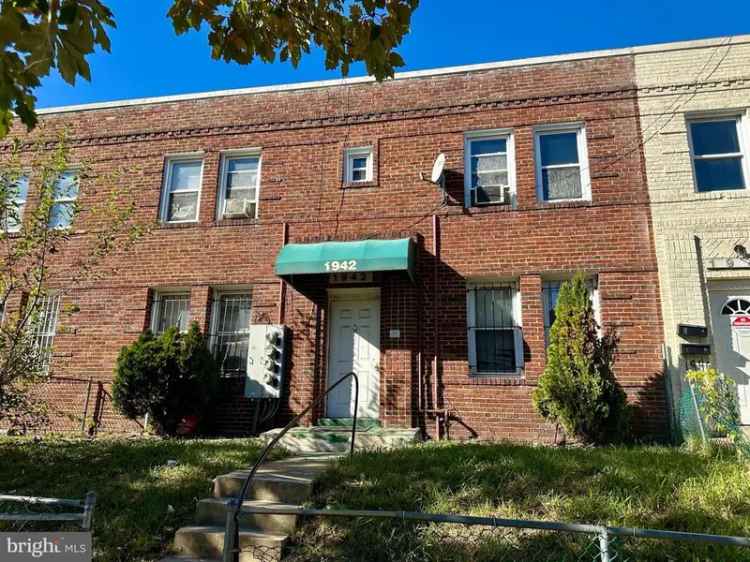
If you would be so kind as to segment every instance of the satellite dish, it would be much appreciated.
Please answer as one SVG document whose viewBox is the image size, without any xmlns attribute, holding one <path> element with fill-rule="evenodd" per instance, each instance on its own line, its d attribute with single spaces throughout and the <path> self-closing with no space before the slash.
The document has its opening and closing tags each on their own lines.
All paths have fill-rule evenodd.
<svg viewBox="0 0 750 562">
<path fill-rule="evenodd" d="M 446 159 L 445 153 L 440 153 L 436 158 L 432 170 L 431 177 L 431 181 L 437 184 L 441 182 L 443 175 Z"/>
</svg>

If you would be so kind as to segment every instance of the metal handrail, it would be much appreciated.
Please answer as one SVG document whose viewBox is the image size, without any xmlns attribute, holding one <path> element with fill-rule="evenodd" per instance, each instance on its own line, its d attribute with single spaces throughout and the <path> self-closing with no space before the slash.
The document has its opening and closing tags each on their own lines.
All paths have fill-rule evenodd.
<svg viewBox="0 0 750 562">
<path fill-rule="evenodd" d="M 328 395 L 334 389 L 350 377 L 355 381 L 355 394 L 353 418 L 350 446 L 350 457 L 354 454 L 355 446 L 359 392 L 359 380 L 355 372 L 351 371 L 325 390 L 325 392 L 313 401 L 301 412 L 297 415 L 267 444 L 254 464 L 245 480 L 238 496 L 229 501 L 228 505 L 223 554 L 223 562 L 238 562 L 240 550 L 238 547 L 239 543 L 239 516 L 243 502 L 257 471 L 271 450 L 290 429 L 305 415 L 314 407 L 320 404 Z"/>
</svg>

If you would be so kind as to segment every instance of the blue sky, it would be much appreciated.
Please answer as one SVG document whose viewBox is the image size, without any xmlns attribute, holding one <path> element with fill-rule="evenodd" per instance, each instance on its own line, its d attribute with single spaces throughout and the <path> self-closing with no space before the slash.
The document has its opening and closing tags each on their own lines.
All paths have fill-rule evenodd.
<svg viewBox="0 0 750 562">
<path fill-rule="evenodd" d="M 421 5 L 413 17 L 412 31 L 399 50 L 407 64 L 405 71 L 504 60 L 527 57 L 746 33 L 750 32 L 750 2 L 738 0 L 712 0 L 708 6 L 704 0 L 598 0 L 504 2 L 497 0 L 421 0 Z M 325 71 L 321 54 L 315 51 L 295 69 L 288 63 L 265 64 L 257 62 L 244 66 L 211 60 L 204 33 L 193 32 L 179 37 L 175 35 L 166 14 L 171 0 L 104 0 L 114 13 L 119 27 L 111 32 L 112 53 L 98 53 L 91 58 L 92 83 L 81 81 L 71 88 L 56 73 L 46 78 L 37 93 L 39 108 L 44 107 L 305 81 L 341 77 L 337 71 Z M 364 75 L 363 67 L 356 66 L 350 76 Z"/>
</svg>

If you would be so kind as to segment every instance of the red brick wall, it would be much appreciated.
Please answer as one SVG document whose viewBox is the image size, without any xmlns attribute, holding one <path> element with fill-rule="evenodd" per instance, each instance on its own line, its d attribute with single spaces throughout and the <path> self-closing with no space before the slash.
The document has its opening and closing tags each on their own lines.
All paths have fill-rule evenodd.
<svg viewBox="0 0 750 562">
<path fill-rule="evenodd" d="M 157 226 L 136 247 L 109 260 L 117 270 L 69 295 L 81 308 L 67 323 L 74 328 L 56 337 L 55 373 L 110 382 L 117 351 L 148 324 L 149 290 L 161 287 L 189 287 L 193 317 L 207 327 L 211 289 L 229 285 L 252 285 L 255 321 L 277 322 L 279 286 L 272 265 L 282 242 L 283 223 L 287 223 L 290 242 L 371 237 L 416 236 L 420 241 L 417 285 L 397 276 L 382 275 L 381 419 L 388 425 L 422 426 L 433 432 L 434 420 L 418 411 L 417 373 L 421 370 L 430 385 L 435 348 L 438 352 L 439 406 L 449 408 L 460 422 L 452 424 L 452 434 L 537 440 L 549 438 L 550 431 L 532 411 L 529 396 L 544 365 L 541 279 L 582 270 L 599 276 L 604 325 L 617 326 L 623 339 L 617 374 L 640 409 L 636 420 L 643 433 L 662 433 L 666 426 L 660 355 L 661 333 L 656 270 L 630 57 L 606 58 L 366 84 L 198 100 L 50 115 L 44 118 L 44 136 L 67 126 L 75 159 L 90 162 L 96 172 L 124 171 L 116 186 L 138 196 L 137 216 L 144 221 L 157 220 L 165 155 L 198 151 L 205 155 L 199 224 L 175 227 Z M 466 280 L 474 278 L 515 279 L 520 285 L 527 367 L 521 380 L 471 378 L 467 365 Z M 291 368 L 278 422 L 301 410 L 326 383 L 326 295 L 324 283 L 308 283 L 304 295 L 290 288 L 285 299 L 285 321 L 292 329 Z M 574 121 L 586 123 L 593 201 L 572 204 L 543 204 L 536 197 L 533 140 L 534 125 Z M 494 128 L 514 129 L 518 207 L 463 208 L 464 132 Z M 215 208 L 221 150 L 258 146 L 263 151 L 259 220 L 215 221 Z M 341 167 L 344 146 L 375 146 L 375 180 L 366 188 L 342 189 Z M 216 414 L 223 432 L 240 433 L 248 430 L 251 411 L 236 393 Z M 438 188 L 420 178 L 440 151 L 446 154 L 449 201 L 443 206 Z M 70 248 L 56 259 L 61 272 L 95 230 L 82 219 Z M 441 252 L 436 286 L 433 280 L 433 214 L 439 217 Z M 398 341 L 387 338 L 390 328 L 402 331 Z M 101 190 L 90 196 L 92 204 L 107 191 Z M 423 390 L 426 405 L 431 407 L 430 390 Z"/>
</svg>

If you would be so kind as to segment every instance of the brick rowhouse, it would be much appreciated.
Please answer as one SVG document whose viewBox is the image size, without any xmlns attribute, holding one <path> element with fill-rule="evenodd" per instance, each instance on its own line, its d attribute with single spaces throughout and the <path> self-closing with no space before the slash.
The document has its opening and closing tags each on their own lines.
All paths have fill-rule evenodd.
<svg viewBox="0 0 750 562">
<path fill-rule="evenodd" d="M 209 331 L 212 295 L 223 287 L 249 287 L 252 295 L 252 322 L 288 324 L 293 338 L 279 413 L 266 427 L 281 425 L 325 388 L 328 370 L 328 276 L 310 276 L 282 289 L 273 267 L 283 243 L 414 237 L 418 250 L 415 282 L 400 273 L 374 273 L 373 284 L 380 288 L 380 369 L 378 418 L 386 426 L 421 427 L 434 438 L 442 416 L 449 416 L 450 436 L 549 441 L 554 431 L 533 412 L 530 396 L 545 364 L 544 289 L 546 281 L 566 278 L 580 270 L 597 280 L 601 321 L 621 334 L 616 374 L 636 407 L 635 422 L 640 434 L 664 435 L 667 422 L 662 373 L 659 289 L 639 126 L 633 58 L 626 53 L 607 52 L 406 74 L 380 84 L 360 79 L 303 86 L 44 111 L 41 135 L 48 137 L 67 127 L 73 161 L 88 161 L 95 174 L 122 171 L 113 186 L 137 195 L 137 219 L 157 224 L 135 247 L 114 257 L 119 272 L 64 294 L 64 301 L 78 305 L 54 338 L 53 379 L 46 391 L 57 412 L 52 428 L 77 430 L 88 392 L 91 418 L 99 386 L 105 399 L 96 401 L 105 420 L 99 430 L 126 431 L 136 427 L 113 413 L 106 397 L 118 351 L 149 326 L 153 292 L 168 288 L 190 289 L 190 317 Z M 512 374 L 474 374 L 469 364 L 468 286 L 499 281 L 514 283 L 522 327 L 524 368 Z M 541 127 L 574 123 L 584 126 L 591 200 L 544 203 L 537 190 L 535 134 Z M 465 206 L 465 153 L 467 133 L 493 130 L 512 134 L 516 192 L 512 205 Z M 216 219 L 222 153 L 249 147 L 262 155 L 258 219 Z M 197 153 L 203 162 L 198 222 L 175 225 L 158 223 L 167 156 Z M 239 380 L 227 381 L 227 396 L 215 415 L 219 433 L 247 434 L 254 411 Z M 349 185 L 343 180 L 346 148 L 372 146 L 372 180 Z M 447 199 L 428 179 L 437 154 L 444 152 Z M 74 226 L 70 254 L 75 252 L 76 239 L 91 236 L 84 212 Z M 306 420 L 310 424 L 326 414 L 322 409 Z M 69 256 L 58 256 L 55 267 L 63 267 Z M 88 197 L 106 197 L 105 189 Z"/>
</svg>

